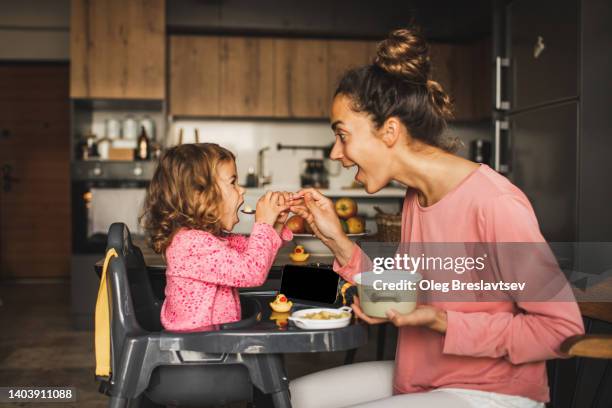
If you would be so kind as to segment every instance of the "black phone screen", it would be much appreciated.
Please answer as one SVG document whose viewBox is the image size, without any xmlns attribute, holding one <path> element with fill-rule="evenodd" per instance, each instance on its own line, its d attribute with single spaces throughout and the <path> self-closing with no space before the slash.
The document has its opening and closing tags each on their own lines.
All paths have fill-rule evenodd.
<svg viewBox="0 0 612 408">
<path fill-rule="evenodd" d="M 320 303 L 333 304 L 336 300 L 339 281 L 339 275 L 329 268 L 325 268 L 293 265 L 288 264 L 283 267 L 281 282 L 281 293 L 290 298 Z"/>
</svg>

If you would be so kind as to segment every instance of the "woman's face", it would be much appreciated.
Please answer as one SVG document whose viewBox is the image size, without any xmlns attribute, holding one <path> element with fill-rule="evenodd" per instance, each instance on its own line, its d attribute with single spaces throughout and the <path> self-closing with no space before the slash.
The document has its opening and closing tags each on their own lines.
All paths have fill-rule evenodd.
<svg viewBox="0 0 612 408">
<path fill-rule="evenodd" d="M 239 222 L 238 213 L 239 208 L 244 201 L 244 197 L 245 189 L 238 185 L 237 176 L 236 165 L 234 161 L 220 163 L 217 167 L 217 182 L 222 193 L 221 218 L 221 225 L 226 231 L 231 231 L 235 225 Z"/>
<path fill-rule="evenodd" d="M 335 142 L 330 155 L 331 159 L 340 161 L 345 169 L 356 165 L 358 170 L 354 178 L 363 184 L 368 193 L 374 193 L 388 184 L 391 179 L 389 172 L 390 149 L 381 139 L 372 121 L 366 113 L 353 111 L 350 106 L 351 101 L 346 95 L 337 95 L 333 101 L 331 112 L 331 122 L 335 137 Z"/>
</svg>

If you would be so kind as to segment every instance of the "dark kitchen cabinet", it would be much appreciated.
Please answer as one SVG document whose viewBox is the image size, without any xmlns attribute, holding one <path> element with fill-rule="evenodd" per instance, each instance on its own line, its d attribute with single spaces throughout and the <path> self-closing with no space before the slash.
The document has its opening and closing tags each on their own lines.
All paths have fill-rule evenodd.
<svg viewBox="0 0 612 408">
<path fill-rule="evenodd" d="M 578 40 L 579 36 L 578 23 L 578 0 L 542 0 L 538 1 L 524 0 L 514 0 L 507 5 L 506 18 L 507 33 L 506 37 L 509 63 L 508 67 L 497 69 L 509 69 L 508 76 L 511 80 L 507 95 L 510 110 L 519 110 L 551 102 L 572 98 L 578 96 Z"/>
</svg>

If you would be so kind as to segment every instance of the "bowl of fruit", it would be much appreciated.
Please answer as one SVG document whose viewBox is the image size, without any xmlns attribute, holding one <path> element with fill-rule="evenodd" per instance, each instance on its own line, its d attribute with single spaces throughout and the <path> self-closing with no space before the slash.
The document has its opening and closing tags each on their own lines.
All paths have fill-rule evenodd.
<svg viewBox="0 0 612 408">
<path fill-rule="evenodd" d="M 365 228 L 365 219 L 357 214 L 357 203 L 350 198 L 340 198 L 335 203 L 335 210 L 340 220 L 340 223 L 344 231 L 354 243 L 368 234 Z M 287 226 L 293 233 L 295 243 L 303 248 L 305 252 L 318 255 L 328 255 L 332 253 L 327 246 L 318 238 L 313 233 L 308 223 L 299 215 L 293 215 L 286 223 Z"/>
</svg>

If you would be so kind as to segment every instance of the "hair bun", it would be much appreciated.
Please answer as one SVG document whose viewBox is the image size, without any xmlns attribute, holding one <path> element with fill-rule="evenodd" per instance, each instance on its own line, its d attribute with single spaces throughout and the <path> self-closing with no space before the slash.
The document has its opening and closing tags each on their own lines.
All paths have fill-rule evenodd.
<svg viewBox="0 0 612 408">
<path fill-rule="evenodd" d="M 391 74 L 402 76 L 407 80 L 421 84 L 426 85 L 429 78 L 430 70 L 429 48 L 425 40 L 418 29 L 396 29 L 390 33 L 389 37 L 378 44 L 377 53 L 374 64 Z"/>
</svg>

